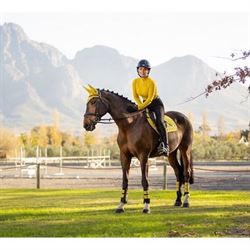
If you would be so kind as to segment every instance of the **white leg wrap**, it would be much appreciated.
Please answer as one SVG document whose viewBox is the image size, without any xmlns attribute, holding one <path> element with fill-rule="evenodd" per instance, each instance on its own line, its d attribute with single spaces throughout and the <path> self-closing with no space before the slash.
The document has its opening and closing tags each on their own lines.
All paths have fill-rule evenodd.
<svg viewBox="0 0 250 250">
<path fill-rule="evenodd" d="M 184 203 L 189 203 L 190 194 L 188 193 L 189 194 L 185 194 L 184 199 Z"/>
<path fill-rule="evenodd" d="M 123 209 L 125 205 L 125 203 L 121 202 L 120 203 L 117 208 L 118 209 Z"/>
<path fill-rule="evenodd" d="M 146 203 L 144 203 L 144 209 L 150 210 L 150 204 Z"/>
</svg>

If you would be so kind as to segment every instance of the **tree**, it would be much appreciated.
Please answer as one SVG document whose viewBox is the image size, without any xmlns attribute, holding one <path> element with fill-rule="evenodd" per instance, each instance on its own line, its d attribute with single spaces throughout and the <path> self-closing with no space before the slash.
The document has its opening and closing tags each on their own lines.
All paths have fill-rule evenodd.
<svg viewBox="0 0 250 250">
<path fill-rule="evenodd" d="M 221 88 L 226 88 L 235 82 L 245 84 L 245 83 L 250 76 L 250 69 L 247 65 L 242 67 L 235 67 L 234 70 L 234 74 L 228 75 L 227 72 L 224 72 L 223 76 L 221 79 L 213 81 L 212 83 L 208 85 L 205 91 L 206 96 L 207 96 L 214 91 L 219 90 L 223 89 Z M 233 53 L 231 54 L 231 58 L 225 58 L 234 61 L 242 60 L 246 60 L 250 55 L 250 50 L 248 51 L 243 51 L 238 55 L 237 55 Z M 250 94 L 250 83 L 248 86 L 248 94 Z M 218 72 L 216 75 L 218 76 Z"/>
<path fill-rule="evenodd" d="M 49 140 L 50 144 L 56 146 L 61 146 L 62 138 L 60 131 L 56 128 L 58 127 L 51 126 L 53 127 L 49 127 L 49 133 L 48 131 Z"/>
<path fill-rule="evenodd" d="M 30 140 L 29 135 L 26 133 L 22 133 L 19 135 L 19 139 L 22 145 L 25 146 L 29 144 Z"/>
<path fill-rule="evenodd" d="M 97 139 L 94 133 L 90 133 L 86 132 L 84 134 L 84 145 L 89 149 L 95 145 L 96 145 L 97 141 Z"/>
<path fill-rule="evenodd" d="M 38 126 L 34 127 L 31 131 L 30 138 L 32 146 L 36 146 L 45 147 L 48 145 L 48 127 L 44 125 L 40 126 Z M 24 140 L 27 142 L 23 144 L 25 145 L 26 144 L 27 146 L 28 138 L 29 137 L 24 137 L 24 134 L 21 138 L 21 139 L 24 143 Z"/>
<path fill-rule="evenodd" d="M 48 138 L 47 136 L 48 130 L 46 126 L 43 125 L 39 127 L 37 132 L 38 134 L 37 141 L 37 145 L 41 147 L 46 147 L 48 144 Z"/>
<path fill-rule="evenodd" d="M 6 157 L 9 155 L 11 155 L 18 145 L 18 140 L 14 133 L 12 133 L 9 129 L 0 126 L 0 158 Z"/>
<path fill-rule="evenodd" d="M 225 131 L 225 123 L 224 116 L 222 115 L 220 115 L 218 121 L 218 135 L 219 139 L 222 139 L 224 137 Z"/>
<path fill-rule="evenodd" d="M 211 129 L 208 123 L 207 113 L 205 112 L 203 112 L 202 117 L 202 124 L 199 128 L 199 129 L 202 134 L 203 141 L 204 141 L 209 137 L 209 133 L 211 130 Z"/>
<path fill-rule="evenodd" d="M 226 138 L 225 138 L 227 142 L 236 143 L 238 143 L 240 139 L 240 131 L 236 130 L 229 132 L 226 136 Z"/>
</svg>

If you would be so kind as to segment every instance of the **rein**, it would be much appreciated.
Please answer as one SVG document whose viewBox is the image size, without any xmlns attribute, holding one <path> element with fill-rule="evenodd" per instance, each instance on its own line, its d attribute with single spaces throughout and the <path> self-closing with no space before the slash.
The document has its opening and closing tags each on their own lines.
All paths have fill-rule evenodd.
<svg viewBox="0 0 250 250">
<path fill-rule="evenodd" d="M 110 118 L 101 118 L 100 114 L 96 113 L 87 113 L 83 115 L 86 116 L 90 116 L 88 115 L 96 116 L 96 120 L 95 121 L 96 123 L 105 124 L 111 124 L 115 123 L 113 118 L 112 117 Z M 126 114 L 128 113 L 123 113 L 124 116 L 117 118 L 117 120 L 126 119 L 131 117 L 136 116 L 141 113 L 145 112 L 145 110 L 140 110 L 142 111 L 137 111 L 132 113 Z"/>
</svg>

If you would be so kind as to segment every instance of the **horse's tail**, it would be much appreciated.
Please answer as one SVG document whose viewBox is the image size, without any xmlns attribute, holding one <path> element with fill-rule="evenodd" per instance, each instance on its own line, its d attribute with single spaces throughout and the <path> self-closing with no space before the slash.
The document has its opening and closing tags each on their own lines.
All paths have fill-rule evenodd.
<svg viewBox="0 0 250 250">
<path fill-rule="evenodd" d="M 193 167 L 193 161 L 192 150 L 190 153 L 190 168 L 191 170 L 189 182 L 191 184 L 195 183 L 194 182 Z"/>
<path fill-rule="evenodd" d="M 193 167 L 193 161 L 192 150 L 190 153 L 190 171 L 191 169 L 190 174 L 189 183 L 192 184 L 194 183 Z M 182 175 L 182 182 L 184 185 L 185 180 L 184 182 L 184 165 L 182 155 L 180 155 L 180 163 Z"/>
</svg>

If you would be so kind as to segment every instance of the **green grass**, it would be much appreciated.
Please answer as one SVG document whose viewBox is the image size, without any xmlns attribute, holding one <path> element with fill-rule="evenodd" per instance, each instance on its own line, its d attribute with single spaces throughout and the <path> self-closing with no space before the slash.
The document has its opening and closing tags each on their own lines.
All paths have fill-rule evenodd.
<svg viewBox="0 0 250 250">
<path fill-rule="evenodd" d="M 250 192 L 228 191 L 192 191 L 190 200 L 191 204 L 191 208 L 177 208 L 173 207 L 175 196 L 175 191 L 151 191 L 151 214 L 142 214 L 142 191 L 138 190 L 129 190 L 129 202 L 126 207 L 124 214 L 116 214 L 113 212 L 119 201 L 120 192 L 109 189 L 104 190 L 100 189 L 90 190 L 42 190 L 20 189 L 4 189 L 0 191 L 0 237 L 250 237 Z"/>
</svg>

